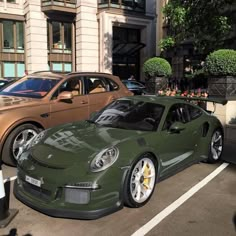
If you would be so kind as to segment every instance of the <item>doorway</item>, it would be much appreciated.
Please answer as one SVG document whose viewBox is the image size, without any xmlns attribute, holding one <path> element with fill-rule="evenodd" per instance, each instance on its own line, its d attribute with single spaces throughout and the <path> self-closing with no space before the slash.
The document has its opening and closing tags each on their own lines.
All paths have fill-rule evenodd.
<svg viewBox="0 0 236 236">
<path fill-rule="evenodd" d="M 140 80 L 140 51 L 144 46 L 145 48 L 145 44 L 140 42 L 140 29 L 136 29 L 128 28 L 113 26 L 113 50 L 112 57 L 113 61 L 112 70 L 113 74 L 119 76 L 121 80 L 128 79 L 133 74 L 136 80 Z"/>
</svg>

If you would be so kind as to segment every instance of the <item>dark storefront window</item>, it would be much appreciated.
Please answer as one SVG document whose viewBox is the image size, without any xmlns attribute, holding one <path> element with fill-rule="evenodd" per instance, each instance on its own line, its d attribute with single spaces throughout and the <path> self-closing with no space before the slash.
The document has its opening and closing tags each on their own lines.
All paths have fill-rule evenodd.
<svg viewBox="0 0 236 236">
<path fill-rule="evenodd" d="M 138 29 L 125 28 L 121 27 L 115 27 L 114 25 L 113 30 L 113 74 L 117 75 L 122 79 L 128 79 L 132 74 L 138 81 L 140 78 L 140 51 L 145 45 L 141 42 L 140 37 L 140 30 Z"/>
</svg>

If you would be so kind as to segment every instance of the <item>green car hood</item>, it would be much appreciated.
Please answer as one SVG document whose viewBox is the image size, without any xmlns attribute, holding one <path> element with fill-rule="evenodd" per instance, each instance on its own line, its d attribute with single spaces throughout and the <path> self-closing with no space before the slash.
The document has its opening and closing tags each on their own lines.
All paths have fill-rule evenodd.
<svg viewBox="0 0 236 236">
<path fill-rule="evenodd" d="M 119 129 L 108 127 L 104 127 L 86 122 L 85 120 L 81 122 L 77 122 L 55 127 L 49 130 L 41 141 L 31 149 L 31 154 L 32 158 L 42 165 L 53 168 L 67 168 L 74 165 L 80 165 L 83 163 L 87 165 L 88 161 L 92 159 L 102 150 L 107 147 L 116 146 L 121 143 L 133 139 L 137 139 L 137 136 L 145 133 L 142 131 Z"/>
</svg>

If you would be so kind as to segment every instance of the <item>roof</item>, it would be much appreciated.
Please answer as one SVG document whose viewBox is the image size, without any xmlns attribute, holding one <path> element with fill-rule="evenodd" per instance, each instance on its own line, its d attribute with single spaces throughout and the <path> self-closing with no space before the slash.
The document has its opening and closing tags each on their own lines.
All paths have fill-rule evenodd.
<svg viewBox="0 0 236 236">
<path fill-rule="evenodd" d="M 29 76 L 33 76 L 37 75 L 38 76 L 42 76 L 53 77 L 62 78 L 66 76 L 75 75 L 88 75 L 86 74 L 93 75 L 98 75 L 103 76 L 101 75 L 107 76 L 118 77 L 114 75 L 109 73 L 99 72 L 69 72 L 53 71 L 37 71 L 35 72 L 34 72 L 28 75 Z"/>
</svg>

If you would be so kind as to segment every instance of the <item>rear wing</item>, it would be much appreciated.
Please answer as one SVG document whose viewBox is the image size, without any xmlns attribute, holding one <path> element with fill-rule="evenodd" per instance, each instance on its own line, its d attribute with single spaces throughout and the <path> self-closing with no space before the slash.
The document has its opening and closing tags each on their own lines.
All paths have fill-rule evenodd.
<svg viewBox="0 0 236 236">
<path fill-rule="evenodd" d="M 203 97 L 188 97 L 178 96 L 180 97 L 175 97 L 175 98 L 184 100 L 190 102 L 196 102 L 198 106 L 199 106 L 207 112 L 213 114 L 215 113 L 216 109 L 216 105 L 217 103 L 222 105 L 226 105 L 228 101 L 226 99 L 210 97 L 205 98 Z M 206 102 L 212 102 L 213 104 L 213 111 L 209 110 L 207 110 Z"/>
<path fill-rule="evenodd" d="M 225 99 L 210 97 L 205 98 L 203 97 L 189 97 L 179 96 L 175 96 L 175 98 L 180 99 L 187 101 L 194 101 L 205 102 L 209 102 L 218 103 L 222 105 L 226 105 L 228 101 Z"/>
</svg>

